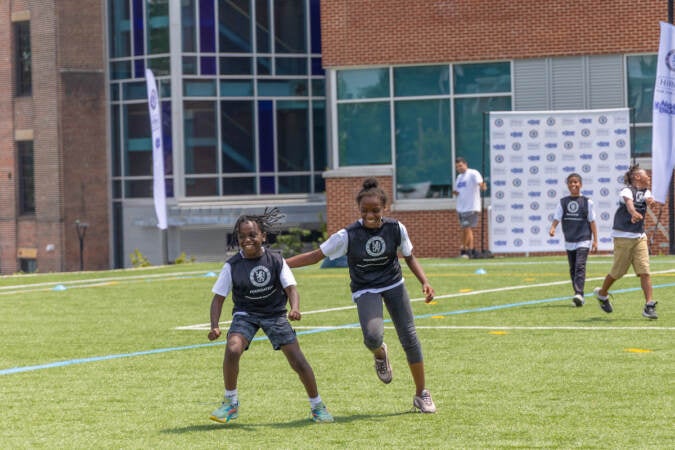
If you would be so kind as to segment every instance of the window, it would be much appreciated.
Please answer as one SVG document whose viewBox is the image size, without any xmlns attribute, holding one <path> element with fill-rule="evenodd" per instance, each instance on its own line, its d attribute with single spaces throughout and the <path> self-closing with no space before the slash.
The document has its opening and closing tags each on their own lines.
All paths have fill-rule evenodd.
<svg viewBox="0 0 675 450">
<path fill-rule="evenodd" d="M 35 205 L 34 164 L 33 145 L 33 141 L 18 141 L 18 166 L 19 214 L 34 214 L 36 210 Z"/>
<path fill-rule="evenodd" d="M 16 96 L 30 96 L 32 93 L 32 80 L 31 57 L 30 26 L 28 21 L 18 22 L 14 23 L 15 39 L 15 47 L 16 51 L 15 56 L 16 78 Z"/>
<path fill-rule="evenodd" d="M 489 171 L 489 161 L 483 161 L 483 117 L 485 112 L 512 110 L 511 62 L 413 66 L 338 70 L 336 76 L 338 167 L 381 164 L 393 164 L 395 170 L 396 198 L 443 198 L 451 196 L 454 156 L 462 156 L 468 159 L 471 165 Z"/>
<path fill-rule="evenodd" d="M 633 134 L 634 144 L 634 155 L 650 155 L 652 143 L 652 105 L 656 75 L 657 55 L 656 54 L 644 55 L 627 56 L 626 61 L 627 91 L 628 97 L 628 107 L 633 109 L 631 121 L 634 122 Z"/>
</svg>

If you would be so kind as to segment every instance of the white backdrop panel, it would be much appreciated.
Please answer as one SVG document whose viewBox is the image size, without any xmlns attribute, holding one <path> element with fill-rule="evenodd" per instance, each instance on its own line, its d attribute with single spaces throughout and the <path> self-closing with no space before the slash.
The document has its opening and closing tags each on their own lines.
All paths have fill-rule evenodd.
<svg viewBox="0 0 675 450">
<path fill-rule="evenodd" d="M 618 203 L 618 194 L 623 186 L 623 177 L 630 164 L 630 136 L 629 109 L 617 109 L 577 111 L 542 111 L 492 112 L 489 117 L 491 210 L 489 231 L 490 251 L 497 253 L 564 251 L 564 239 L 560 224 L 553 239 L 547 234 L 560 198 L 569 194 L 565 180 L 569 174 L 575 172 L 581 175 L 583 180 L 582 193 L 593 200 L 596 210 L 600 250 L 612 250 L 612 241 L 610 235 L 614 213 Z"/>
</svg>

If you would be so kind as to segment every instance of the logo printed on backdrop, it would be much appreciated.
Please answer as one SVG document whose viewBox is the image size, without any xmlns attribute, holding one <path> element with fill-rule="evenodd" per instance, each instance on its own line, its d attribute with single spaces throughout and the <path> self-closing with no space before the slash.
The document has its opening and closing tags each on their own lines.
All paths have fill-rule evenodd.
<svg viewBox="0 0 675 450">
<path fill-rule="evenodd" d="M 539 252 L 564 250 L 562 234 L 551 239 L 538 238 L 531 221 L 524 220 L 534 214 L 551 222 L 560 198 L 569 195 L 566 178 L 570 173 L 581 173 L 584 179 L 582 193 L 594 200 L 599 235 L 609 237 L 618 193 L 623 183 L 623 176 L 629 164 L 630 146 L 629 109 L 616 109 L 581 111 L 515 111 L 490 113 L 490 125 L 501 119 L 502 126 L 490 128 L 491 178 L 500 181 L 499 190 L 492 192 L 490 230 L 498 228 L 498 223 L 512 225 L 501 229 L 499 235 L 490 234 L 490 247 L 501 252 Z M 612 240 L 600 241 L 600 250 L 612 250 Z M 527 151 L 525 160 L 511 157 L 523 149 L 523 143 Z M 498 165 L 494 162 L 497 153 L 503 157 Z"/>
</svg>

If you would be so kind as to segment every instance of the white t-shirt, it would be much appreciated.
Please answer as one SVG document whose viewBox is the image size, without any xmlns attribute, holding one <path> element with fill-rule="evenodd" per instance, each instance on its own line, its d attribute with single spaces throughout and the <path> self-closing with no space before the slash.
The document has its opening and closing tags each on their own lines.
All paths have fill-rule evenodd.
<svg viewBox="0 0 675 450">
<path fill-rule="evenodd" d="M 456 203 L 456 209 L 458 213 L 469 212 L 481 212 L 480 184 L 483 183 L 483 178 L 477 170 L 469 168 L 463 173 L 458 175 L 455 181 L 454 190 L 458 192 Z"/>
<path fill-rule="evenodd" d="M 347 230 L 344 228 L 333 234 L 319 246 L 323 254 L 332 260 L 336 259 L 347 254 L 348 246 L 348 235 Z M 403 224 L 398 222 L 401 238 L 400 250 L 403 256 L 409 256 L 412 254 L 413 246 L 408 235 L 407 230 Z M 362 218 L 358 220 L 362 225 Z"/>
</svg>

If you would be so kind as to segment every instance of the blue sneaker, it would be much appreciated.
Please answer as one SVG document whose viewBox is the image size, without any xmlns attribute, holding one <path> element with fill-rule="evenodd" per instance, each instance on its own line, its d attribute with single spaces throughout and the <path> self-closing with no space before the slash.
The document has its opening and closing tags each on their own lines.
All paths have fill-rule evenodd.
<svg viewBox="0 0 675 450">
<path fill-rule="evenodd" d="M 220 407 L 213 411 L 209 417 L 209 419 L 221 423 L 226 423 L 238 417 L 238 408 L 239 404 L 238 402 L 234 403 L 227 401 L 223 401 Z"/>
<path fill-rule="evenodd" d="M 320 423 L 330 423 L 334 422 L 334 418 L 327 409 L 323 402 L 316 407 L 311 409 L 312 418 L 311 418 L 313 422 Z"/>
</svg>

